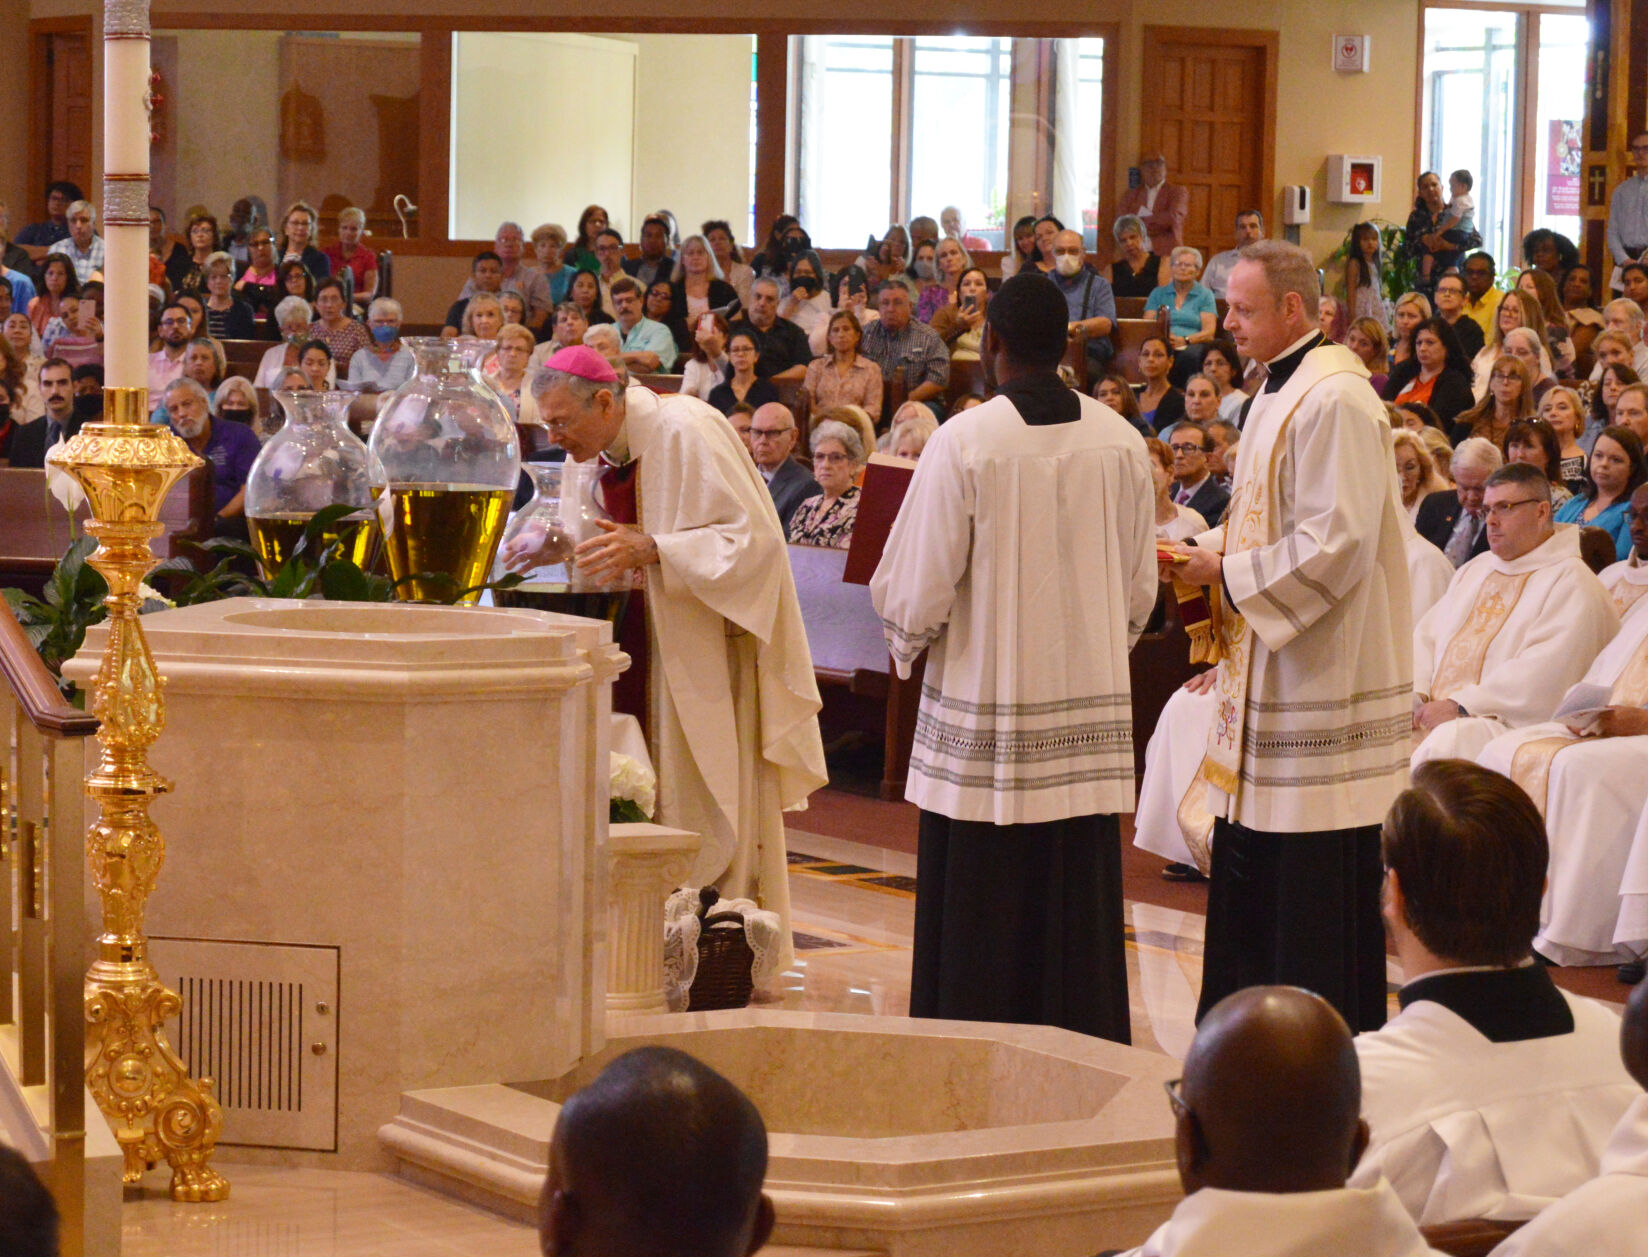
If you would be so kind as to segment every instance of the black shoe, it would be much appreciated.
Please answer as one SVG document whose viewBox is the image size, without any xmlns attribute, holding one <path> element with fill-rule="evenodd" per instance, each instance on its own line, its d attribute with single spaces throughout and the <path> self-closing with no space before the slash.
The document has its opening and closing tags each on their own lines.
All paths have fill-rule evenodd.
<svg viewBox="0 0 1648 1257">
<path fill-rule="evenodd" d="M 1618 981 L 1627 985 L 1635 985 L 1643 981 L 1645 974 L 1645 963 L 1642 959 L 1618 965 L 1617 975 Z"/>
<path fill-rule="evenodd" d="M 1164 880 L 1172 882 L 1191 883 L 1205 882 L 1207 878 L 1193 865 L 1177 862 L 1166 864 L 1161 875 Z"/>
</svg>

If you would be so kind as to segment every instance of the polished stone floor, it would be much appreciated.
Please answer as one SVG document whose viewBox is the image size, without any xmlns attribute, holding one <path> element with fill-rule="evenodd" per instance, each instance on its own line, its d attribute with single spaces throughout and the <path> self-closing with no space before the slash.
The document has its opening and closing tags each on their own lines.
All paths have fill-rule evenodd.
<svg viewBox="0 0 1648 1257">
<path fill-rule="evenodd" d="M 157 1170 L 124 1207 L 124 1257 L 529 1257 L 538 1251 L 532 1230 L 387 1176 L 234 1165 L 231 1147 L 221 1157 L 234 1186 L 232 1197 L 221 1205 L 175 1205 L 165 1197 L 166 1173 Z M 791 887 L 799 961 L 785 980 L 780 1006 L 801 1010 L 904 1015 L 908 1009 L 915 856 L 791 830 Z M 1201 961 L 1202 916 L 1135 901 L 1127 907 L 1129 984 L 1135 1045 L 1182 1056 L 1189 1042 Z M 776 1257 L 800 1257 L 800 1250 L 768 1249 Z"/>
</svg>

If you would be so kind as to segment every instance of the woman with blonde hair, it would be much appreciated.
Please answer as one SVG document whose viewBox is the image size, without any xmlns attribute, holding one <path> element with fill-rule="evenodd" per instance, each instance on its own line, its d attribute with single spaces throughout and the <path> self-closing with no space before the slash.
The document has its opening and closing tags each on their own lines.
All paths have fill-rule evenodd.
<svg viewBox="0 0 1648 1257">
<path fill-rule="evenodd" d="M 1430 454 L 1435 472 L 1443 480 L 1445 487 L 1453 488 L 1454 482 L 1451 472 L 1451 466 L 1453 447 L 1446 434 L 1438 428 L 1427 425 L 1417 432 L 1418 438 Z"/>
<path fill-rule="evenodd" d="M 535 399 L 530 389 L 525 387 L 528 361 L 535 346 L 535 338 L 530 329 L 519 323 L 509 323 L 499 329 L 496 337 L 495 368 L 487 373 L 487 378 L 502 396 L 516 422 L 542 426 L 543 422 Z"/>
<path fill-rule="evenodd" d="M 1403 504 L 1411 521 L 1415 518 L 1420 505 L 1428 494 L 1449 489 L 1450 483 L 1438 473 L 1431 452 L 1419 434 L 1399 428 L 1394 434 L 1393 455 L 1399 479 Z"/>
<path fill-rule="evenodd" d="M 1556 385 L 1547 392 L 1538 407 L 1538 417 L 1550 425 L 1556 435 L 1559 446 L 1559 469 L 1556 475 L 1571 493 L 1581 493 L 1587 485 L 1586 468 L 1588 455 L 1579 442 L 1586 423 L 1586 410 L 1578 393 L 1570 387 Z"/>
<path fill-rule="evenodd" d="M 1535 410 L 1533 392 L 1534 377 L 1525 362 L 1509 354 L 1503 353 L 1491 366 L 1486 393 L 1478 403 L 1458 416 L 1449 435 L 1456 445 L 1469 437 L 1482 437 L 1502 448 L 1508 430 L 1513 423 L 1533 417 Z"/>
<path fill-rule="evenodd" d="M 1533 297 L 1540 308 L 1545 324 L 1544 341 L 1557 372 L 1567 374 L 1571 372 L 1577 351 L 1571 335 L 1568 316 L 1562 305 L 1555 279 L 1544 270 L 1531 269 L 1522 271 L 1517 280 L 1517 289 Z"/>
<path fill-rule="evenodd" d="M 1430 300 L 1422 294 L 1415 291 L 1409 291 L 1398 298 L 1393 307 L 1390 362 L 1393 374 L 1396 367 L 1413 358 L 1412 336 L 1415 328 L 1432 317 L 1433 311 Z"/>
<path fill-rule="evenodd" d="M 1345 333 L 1343 344 L 1361 360 L 1370 372 L 1370 384 L 1376 392 L 1381 391 L 1388 378 L 1388 366 L 1390 351 L 1389 339 L 1382 323 L 1372 317 L 1361 317 L 1354 320 Z"/>
<path fill-rule="evenodd" d="M 366 215 L 360 208 L 348 207 L 339 212 L 337 220 L 338 240 L 322 250 L 334 275 L 348 280 L 351 304 L 366 309 L 374 297 L 378 279 L 378 260 L 376 252 L 362 245 L 361 240 L 366 228 Z"/>
<path fill-rule="evenodd" d="M 1504 344 L 1506 333 L 1519 328 L 1526 328 L 1534 332 L 1541 346 L 1546 345 L 1546 325 L 1538 301 L 1525 291 L 1513 290 L 1505 294 L 1494 316 L 1492 332 L 1484 346 L 1471 361 L 1474 395 L 1479 401 L 1487 396 L 1489 375 L 1505 352 Z M 1548 367 L 1542 374 L 1555 375 Z"/>
</svg>

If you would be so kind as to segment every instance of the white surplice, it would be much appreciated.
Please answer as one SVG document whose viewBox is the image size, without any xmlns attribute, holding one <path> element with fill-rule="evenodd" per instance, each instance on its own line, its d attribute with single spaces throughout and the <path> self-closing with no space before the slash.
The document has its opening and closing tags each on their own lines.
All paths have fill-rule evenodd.
<svg viewBox="0 0 1648 1257">
<path fill-rule="evenodd" d="M 1323 1257 L 1328 1254 L 1362 1257 L 1425 1257 L 1433 1253 L 1388 1183 L 1381 1181 L 1367 1187 L 1294 1193 L 1236 1192 L 1204 1186 L 1177 1204 L 1172 1215 L 1141 1247 L 1129 1251 L 1122 1257 Z"/>
<path fill-rule="evenodd" d="M 1131 811 L 1134 802 L 1129 652 L 1153 609 L 1158 591 L 1154 541 L 1154 489 L 1144 439 L 1113 411 L 1079 394 L 1081 418 L 1067 423 L 1027 425 L 1007 396 L 998 396 L 942 424 L 924 450 L 870 586 L 900 676 L 925 646 L 929 650 L 905 797 L 920 807 L 955 820 L 1011 825 Z"/>
<path fill-rule="evenodd" d="M 782 811 L 803 807 L 808 795 L 828 781 L 816 715 L 821 705 L 781 525 L 769 492 L 737 435 L 718 412 L 699 399 L 629 388 L 624 429 L 631 454 L 638 459 L 639 526 L 658 544 L 659 564 L 648 574 L 647 599 L 652 645 L 653 753 L 659 780 L 657 820 L 703 836 L 692 885 L 718 884 L 725 898 L 751 898 L 782 917 L 788 963 L 789 903 Z"/>
<path fill-rule="evenodd" d="M 1239 443 L 1232 506 L 1221 526 L 1196 537 L 1196 544 L 1226 555 L 1226 537 L 1237 538 L 1248 507 L 1262 495 L 1269 504 L 1265 538 L 1256 547 L 1226 556 L 1223 581 L 1253 635 L 1242 716 L 1239 794 L 1208 788 L 1209 811 L 1250 828 L 1273 833 L 1302 833 L 1377 825 L 1407 781 L 1411 675 L 1411 618 L 1401 501 L 1388 418 L 1361 362 L 1339 345 L 1323 344 L 1309 351 L 1281 389 L 1254 397 Z"/>
<path fill-rule="evenodd" d="M 1551 758 L 1542 800 L 1550 849 L 1549 872 L 1534 949 L 1560 965 L 1620 964 L 1641 954 L 1643 948 L 1616 944 L 1620 888 L 1635 829 L 1648 805 L 1648 736 L 1579 739 Z M 1619 632 L 1595 659 L 1580 685 L 1612 687 L 1626 667 L 1648 649 L 1648 600 L 1635 602 L 1625 616 Z M 1495 737 L 1476 757 L 1480 765 L 1512 777 L 1518 748 L 1541 739 L 1572 736 L 1564 724 L 1549 721 Z M 1648 590 L 1648 568 L 1638 568 L 1632 577 Z"/>
<path fill-rule="evenodd" d="M 1196 863 L 1184 837 L 1178 810 L 1205 754 L 1209 731 L 1218 709 L 1218 698 L 1211 692 L 1196 695 L 1181 687 L 1172 694 L 1162 711 L 1148 743 L 1135 820 L 1135 845 L 1174 863 Z M 1412 615 L 1421 617 L 1443 594 L 1455 571 L 1441 551 L 1416 533 L 1409 524 L 1406 528 L 1405 546 L 1412 599 Z"/>
<path fill-rule="evenodd" d="M 1619 621 L 1606 590 L 1580 557 L 1578 528 L 1559 527 L 1549 539 L 1518 559 L 1505 561 L 1489 552 L 1476 556 L 1458 569 L 1445 597 L 1416 625 L 1413 641 L 1415 701 L 1449 697 L 1470 714 L 1433 728 L 1413 753 L 1413 766 L 1430 759 L 1450 757 L 1474 759 L 1495 736 L 1548 719 L 1560 701 L 1617 631 Z M 1463 673 L 1452 661 L 1469 657 Z"/>
<path fill-rule="evenodd" d="M 1617 1125 L 1602 1156 L 1599 1175 L 1549 1206 L 1491 1252 L 1490 1257 L 1641 1257 L 1648 1252 L 1648 1096 L 1638 1096 Z"/>
<path fill-rule="evenodd" d="M 1362 1033 L 1355 1040 L 1362 1075 L 1363 1111 L 1372 1139 L 1350 1182 L 1361 1187 L 1388 1178 L 1407 1210 L 1422 1225 L 1477 1218 L 1509 1221 L 1529 1218 L 1597 1173 L 1600 1156 L 1616 1123 L 1641 1091 L 1626 1072 L 1619 1057 L 1619 1017 L 1604 1004 L 1562 992 L 1576 1023 L 1572 1033 L 1514 1042 L 1493 1043 L 1452 1010 L 1433 1000 L 1416 999 L 1378 1031 Z"/>
</svg>

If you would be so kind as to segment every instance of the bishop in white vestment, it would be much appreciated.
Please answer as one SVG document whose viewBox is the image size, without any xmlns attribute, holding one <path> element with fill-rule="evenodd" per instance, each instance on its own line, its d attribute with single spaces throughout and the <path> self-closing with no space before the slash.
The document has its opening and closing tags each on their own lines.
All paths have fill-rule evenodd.
<svg viewBox="0 0 1648 1257">
<path fill-rule="evenodd" d="M 735 431 L 719 413 L 694 397 L 620 389 L 604 359 L 580 346 L 554 354 L 533 384 L 553 437 L 573 458 L 586 462 L 622 440 L 635 461 L 637 521 L 579 545 L 579 565 L 597 576 L 635 567 L 645 572 L 654 664 L 652 672 L 653 754 L 659 779 L 658 820 L 702 835 L 692 884 L 718 886 L 725 898 L 750 898 L 783 918 L 784 964 L 789 958 L 789 906 L 783 811 L 800 808 L 827 779 L 817 719 L 820 701 L 785 544 L 771 496 Z"/>
<path fill-rule="evenodd" d="M 1600 718 L 1609 734 L 1624 711 L 1634 715 L 1645 732 L 1620 736 L 1579 736 L 1570 728 L 1595 722 L 1591 716 L 1570 716 L 1506 733 L 1489 742 L 1477 756 L 1479 763 L 1509 777 L 1528 793 L 1545 818 L 1550 847 L 1549 875 L 1534 949 L 1557 964 L 1582 966 L 1627 963 L 1640 957 L 1648 939 L 1636 940 L 1636 946 L 1616 941 L 1620 902 L 1619 891 L 1635 831 L 1648 805 L 1648 628 L 1648 599 L 1630 599 L 1620 630 L 1565 699 L 1561 707 L 1614 707 L 1616 713 Z M 1620 562 L 1604 572 L 1605 577 L 1623 568 L 1614 591 L 1648 591 L 1648 567 L 1631 568 Z"/>
<path fill-rule="evenodd" d="M 1037 273 L 1010 278 L 989 306 L 984 355 L 998 382 L 998 395 L 941 426 L 923 452 L 870 588 L 901 676 L 923 649 L 929 651 L 905 796 L 921 808 L 911 1015 L 1053 1024 L 1125 1042 L 1130 1036 L 1123 937 L 1118 813 L 1134 806 L 1129 652 L 1156 601 L 1153 483 L 1144 439 L 1115 412 L 1061 385 L 1054 370 L 1066 347 L 1067 308 L 1057 288 Z"/>
<path fill-rule="evenodd" d="M 1547 480 L 1526 464 L 1509 464 L 1490 476 L 1485 493 L 1490 550 L 1459 568 L 1444 598 L 1418 624 L 1414 633 L 1415 730 L 1420 739 L 1413 755 L 1414 766 L 1433 758 L 1475 758 L 1496 735 L 1549 719 L 1569 687 L 1576 683 L 1618 629 L 1618 619 L 1606 590 L 1579 556 L 1579 529 L 1552 525 Z"/>
<path fill-rule="evenodd" d="M 1245 354 L 1268 363 L 1267 384 L 1251 405 L 1238 449 L 1233 498 L 1223 525 L 1194 539 L 1170 568 L 1188 583 L 1219 586 L 1227 606 L 1219 634 L 1223 655 L 1214 674 L 1219 704 L 1201 771 L 1215 825 L 1200 1017 L 1225 994 L 1249 985 L 1290 982 L 1328 997 L 1354 1029 L 1376 1026 L 1384 1019 L 1384 947 L 1379 915 L 1378 824 L 1406 781 L 1412 624 L 1401 506 L 1388 419 L 1359 359 L 1315 331 L 1319 286 L 1312 260 L 1297 247 L 1268 240 L 1246 248 L 1230 279 L 1227 324 Z"/>
</svg>

